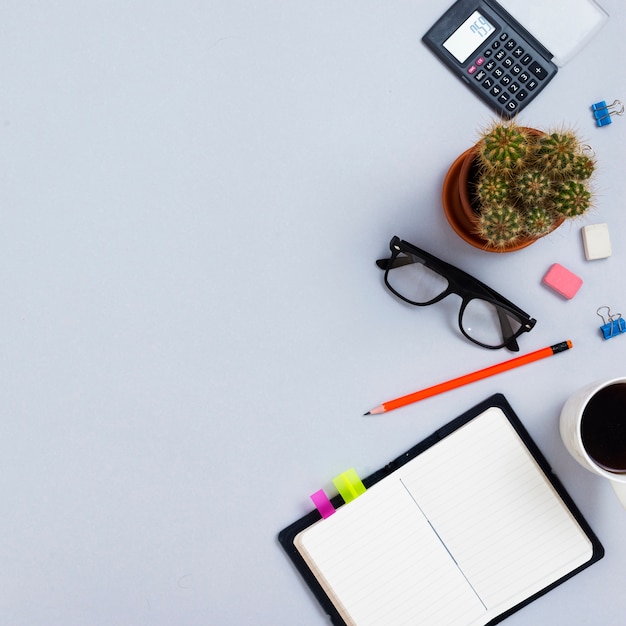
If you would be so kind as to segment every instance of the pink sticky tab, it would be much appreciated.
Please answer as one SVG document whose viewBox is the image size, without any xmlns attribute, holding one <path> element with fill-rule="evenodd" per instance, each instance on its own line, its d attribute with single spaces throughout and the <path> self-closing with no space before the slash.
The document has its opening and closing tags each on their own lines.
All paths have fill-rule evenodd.
<svg viewBox="0 0 626 626">
<path fill-rule="evenodd" d="M 543 283 L 550 287 L 564 297 L 569 299 L 573 298 L 583 283 L 582 279 L 575 274 L 556 262 L 550 268 L 543 278 Z"/>
<path fill-rule="evenodd" d="M 324 519 L 335 513 L 335 509 L 323 490 L 321 489 L 310 496 L 313 502 L 320 513 Z"/>
</svg>

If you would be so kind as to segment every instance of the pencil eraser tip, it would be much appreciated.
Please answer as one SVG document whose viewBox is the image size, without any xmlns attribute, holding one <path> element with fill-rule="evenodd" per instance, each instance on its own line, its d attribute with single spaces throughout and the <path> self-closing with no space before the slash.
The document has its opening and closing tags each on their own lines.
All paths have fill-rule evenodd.
<svg viewBox="0 0 626 626">
<path fill-rule="evenodd" d="M 593 260 L 607 258 L 612 254 L 608 225 L 604 223 L 589 225 L 585 226 L 581 229 L 586 260 Z"/>
<path fill-rule="evenodd" d="M 583 284 L 582 279 L 575 274 L 558 263 L 554 263 L 543 277 L 543 283 L 551 288 L 561 295 L 568 299 L 572 299 Z"/>
</svg>

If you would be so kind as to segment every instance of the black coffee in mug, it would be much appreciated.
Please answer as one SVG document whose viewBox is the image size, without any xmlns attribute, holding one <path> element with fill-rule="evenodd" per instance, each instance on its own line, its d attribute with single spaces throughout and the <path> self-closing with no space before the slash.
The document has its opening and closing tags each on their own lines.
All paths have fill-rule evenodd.
<svg viewBox="0 0 626 626">
<path fill-rule="evenodd" d="M 615 383 L 599 390 L 591 397 L 584 409 L 581 422 L 581 435 L 583 446 L 591 458 L 603 469 L 616 473 L 626 473 L 626 383 Z"/>
</svg>

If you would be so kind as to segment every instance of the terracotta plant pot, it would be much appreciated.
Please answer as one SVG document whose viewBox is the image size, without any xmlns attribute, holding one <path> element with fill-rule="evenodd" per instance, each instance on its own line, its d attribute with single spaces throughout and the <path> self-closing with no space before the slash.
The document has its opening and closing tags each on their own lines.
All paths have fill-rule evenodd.
<svg viewBox="0 0 626 626">
<path fill-rule="evenodd" d="M 539 237 L 529 236 L 521 237 L 510 245 L 504 248 L 493 246 L 477 234 L 477 214 L 472 205 L 471 192 L 471 184 L 477 175 L 476 156 L 477 147 L 474 146 L 463 153 L 456 159 L 448 171 L 444 180 L 442 196 L 443 209 L 447 219 L 453 229 L 461 238 L 471 245 L 482 250 L 499 253 L 516 251 L 529 246 L 540 238 Z M 554 230 L 563 223 L 564 217 L 555 223 Z"/>
</svg>

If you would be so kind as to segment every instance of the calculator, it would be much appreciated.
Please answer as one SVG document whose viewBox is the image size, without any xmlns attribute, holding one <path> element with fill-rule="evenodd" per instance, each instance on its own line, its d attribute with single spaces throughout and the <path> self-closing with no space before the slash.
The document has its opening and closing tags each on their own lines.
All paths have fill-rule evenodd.
<svg viewBox="0 0 626 626">
<path fill-rule="evenodd" d="M 457 0 L 421 39 L 452 72 L 462 79 L 473 92 L 506 119 L 517 114 L 535 98 L 556 75 L 558 68 L 552 61 L 553 55 L 501 6 L 494 0 Z"/>
</svg>

